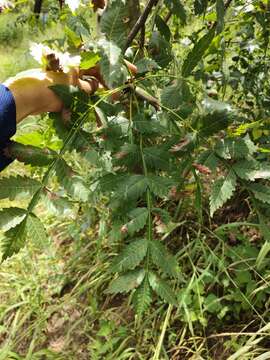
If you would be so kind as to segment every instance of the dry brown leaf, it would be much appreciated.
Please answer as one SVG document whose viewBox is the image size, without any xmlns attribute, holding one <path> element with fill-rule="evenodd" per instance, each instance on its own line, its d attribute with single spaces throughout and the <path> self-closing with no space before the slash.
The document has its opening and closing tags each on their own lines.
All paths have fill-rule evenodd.
<svg viewBox="0 0 270 360">
<path fill-rule="evenodd" d="M 210 175 L 212 173 L 210 169 L 204 165 L 196 163 L 191 164 L 193 165 L 193 167 L 201 173 L 205 175 Z"/>
<path fill-rule="evenodd" d="M 50 341 L 49 348 L 53 351 L 57 353 L 60 353 L 64 348 L 65 344 L 65 340 L 64 336 L 62 336 L 54 340 L 52 340 Z"/>
<path fill-rule="evenodd" d="M 95 12 L 99 9 L 104 9 L 106 5 L 105 0 L 92 0 L 93 7 Z"/>
<path fill-rule="evenodd" d="M 180 143 L 176 145 L 175 145 L 170 149 L 170 153 L 171 151 L 172 153 L 177 152 L 181 150 L 190 143 L 190 139 L 186 138 L 182 139 Z"/>
</svg>

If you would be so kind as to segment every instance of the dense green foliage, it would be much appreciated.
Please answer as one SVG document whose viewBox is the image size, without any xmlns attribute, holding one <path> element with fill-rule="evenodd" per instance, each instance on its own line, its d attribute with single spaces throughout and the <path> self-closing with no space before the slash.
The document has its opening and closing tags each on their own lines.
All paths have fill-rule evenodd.
<svg viewBox="0 0 270 360">
<path fill-rule="evenodd" d="M 63 37 L 47 39 L 46 43 L 58 50 L 81 54 L 81 69 L 99 62 L 102 75 L 107 88 L 90 97 L 73 87 L 56 86 L 52 89 L 72 111 L 71 120 L 63 121 L 60 114 L 53 114 L 40 120 L 39 127 L 22 129 L 10 151 L 20 162 L 29 166 L 32 177 L 20 176 L 2 177 L 0 181 L 0 199 L 30 199 L 26 208 L 6 207 L 0 212 L 0 225 L 4 232 L 1 248 L 3 261 L 19 252 L 30 239 L 44 248 L 48 247 L 48 235 L 39 215 L 39 208 L 62 218 L 74 216 L 67 230 L 73 238 L 73 232 L 90 242 L 95 242 L 101 263 L 109 258 L 109 266 L 100 266 L 105 273 L 104 281 L 99 290 L 111 299 L 119 294 L 122 302 L 128 295 L 139 322 L 164 303 L 169 305 L 163 329 L 170 325 L 175 331 L 166 339 L 163 334 L 153 359 L 159 358 L 163 341 L 172 351 L 164 359 L 193 358 L 188 349 L 173 349 L 178 327 L 187 325 L 186 331 L 193 337 L 197 331 L 203 336 L 226 329 L 241 331 L 241 323 L 249 324 L 246 332 L 255 333 L 244 348 L 245 340 L 236 345 L 232 342 L 216 355 L 211 355 L 211 340 L 202 352 L 193 344 L 193 353 L 211 359 L 255 359 L 269 347 L 267 336 L 260 338 L 260 333 L 269 331 L 269 265 L 270 237 L 268 216 L 270 203 L 269 126 L 269 3 L 265 1 L 216 1 L 198 0 L 185 2 L 176 0 L 157 2 L 146 23 L 145 38 L 138 36 L 129 49 L 124 51 L 130 28 L 129 1 L 113 0 L 101 18 L 100 31 L 93 29 L 93 11 L 87 1 L 72 12 L 67 5 L 61 12 L 49 8 L 49 24 L 55 21 L 63 27 Z M 137 65 L 139 74 L 131 77 L 124 61 L 125 57 Z M 91 359 L 106 359 L 98 349 Z M 120 91 L 119 100 L 112 102 L 112 95 Z M 150 358 L 146 353 L 127 358 Z M 97 229 L 92 236 L 88 236 L 90 229 Z M 32 26 L 38 26 L 31 17 Z"/>
</svg>

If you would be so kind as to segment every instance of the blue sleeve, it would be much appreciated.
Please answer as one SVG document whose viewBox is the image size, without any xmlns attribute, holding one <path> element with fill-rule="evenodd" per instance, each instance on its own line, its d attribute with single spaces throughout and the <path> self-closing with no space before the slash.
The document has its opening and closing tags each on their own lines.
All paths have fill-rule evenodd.
<svg viewBox="0 0 270 360">
<path fill-rule="evenodd" d="M 4 150 L 9 143 L 11 138 L 16 132 L 16 107 L 14 98 L 10 90 L 4 85 L 0 84 L 0 172 L 14 160 L 5 155 Z"/>
</svg>

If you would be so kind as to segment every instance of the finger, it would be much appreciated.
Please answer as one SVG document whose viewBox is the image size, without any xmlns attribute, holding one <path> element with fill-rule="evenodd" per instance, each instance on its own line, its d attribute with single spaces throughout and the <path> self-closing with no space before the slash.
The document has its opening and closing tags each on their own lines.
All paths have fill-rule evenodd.
<svg viewBox="0 0 270 360">
<path fill-rule="evenodd" d="M 131 73 L 132 75 L 136 75 L 138 72 L 137 66 L 136 66 L 128 61 L 126 60 L 124 60 L 126 64 L 126 65 Z"/>
<path fill-rule="evenodd" d="M 105 88 L 106 86 L 106 85 L 100 71 L 100 66 L 98 63 L 96 66 L 86 70 L 80 70 L 80 78 L 81 78 L 85 75 L 90 76 L 96 78 Z"/>
<path fill-rule="evenodd" d="M 69 72 L 69 81 L 70 85 L 78 86 L 79 84 L 78 85 L 79 75 L 79 69 L 77 68 L 71 68 Z"/>
<path fill-rule="evenodd" d="M 79 79 L 78 82 L 79 87 L 88 94 L 90 95 L 97 91 L 99 87 L 99 81 L 96 79 L 92 78 L 88 80 L 83 80 Z"/>
<path fill-rule="evenodd" d="M 100 67 L 100 66 L 98 63 L 95 67 L 85 70 L 80 70 L 80 77 L 84 76 L 82 75 L 88 75 L 97 78 L 99 82 L 103 85 L 104 88 L 108 88 L 101 74 Z M 132 75 L 136 75 L 138 71 L 137 67 L 133 64 L 126 60 L 124 60 L 126 65 L 128 68 L 131 74 Z"/>
</svg>

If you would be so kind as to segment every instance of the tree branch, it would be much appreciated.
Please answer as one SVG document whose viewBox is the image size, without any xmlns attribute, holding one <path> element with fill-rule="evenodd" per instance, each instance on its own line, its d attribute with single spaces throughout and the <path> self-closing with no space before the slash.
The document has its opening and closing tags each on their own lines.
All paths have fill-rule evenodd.
<svg viewBox="0 0 270 360">
<path fill-rule="evenodd" d="M 35 0 L 34 7 L 34 13 L 37 19 L 39 18 L 41 12 L 42 6 L 42 4 L 43 0 Z"/>
<path fill-rule="evenodd" d="M 168 22 L 171 18 L 172 17 L 172 13 L 170 10 L 164 19 L 164 22 L 167 23 L 168 23 Z"/>
<path fill-rule="evenodd" d="M 128 36 L 128 38 L 124 48 L 124 51 L 129 47 L 137 35 L 140 30 L 145 24 L 150 13 L 152 9 L 157 3 L 158 0 L 149 0 L 143 12 L 139 18 Z"/>
<path fill-rule="evenodd" d="M 227 10 L 229 7 L 232 1 L 233 0 L 227 0 L 227 1 L 224 5 L 225 9 Z"/>
<path fill-rule="evenodd" d="M 128 27 L 129 25 L 129 31 L 131 31 L 135 25 L 139 18 L 141 14 L 140 7 L 140 1 L 138 0 L 128 0 L 127 5 L 128 6 L 129 18 Z"/>
</svg>

